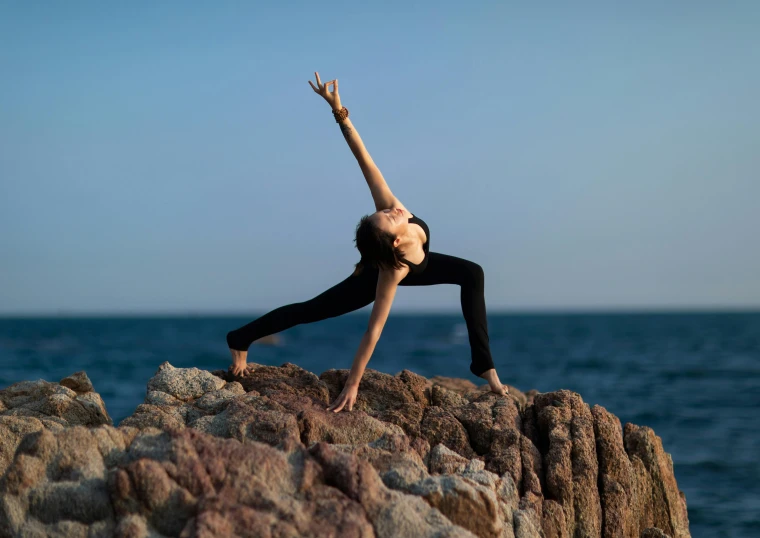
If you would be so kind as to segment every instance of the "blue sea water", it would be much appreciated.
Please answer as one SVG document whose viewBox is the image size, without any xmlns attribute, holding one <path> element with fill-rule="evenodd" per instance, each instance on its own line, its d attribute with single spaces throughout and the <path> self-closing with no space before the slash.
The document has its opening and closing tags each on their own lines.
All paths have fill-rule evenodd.
<svg viewBox="0 0 760 538">
<path fill-rule="evenodd" d="M 693 537 L 760 537 L 760 313 L 563 314 L 488 314 L 491 350 L 501 381 L 524 391 L 534 388 L 542 392 L 564 389 L 577 391 L 589 405 L 600 404 L 626 422 L 649 426 L 662 438 L 664 449 L 672 455 L 677 483 L 686 496 Z M 195 367 L 211 370 L 228 368 L 231 358 L 225 342 L 226 333 L 255 319 L 260 313 L 242 317 L 0 318 L 0 389 L 20 380 L 57 380 L 84 369 L 104 400 L 116 426 L 144 400 L 147 382 L 164 360 L 177 367 Z M 469 372 L 470 354 L 466 328 L 461 315 L 391 314 L 368 367 L 393 375 L 405 368 L 427 377 L 437 375 L 460 377 L 483 383 Z M 318 374 L 330 368 L 350 368 L 369 314 L 360 312 L 288 329 L 281 334 L 282 346 L 252 345 L 248 361 L 271 365 L 291 362 Z"/>
</svg>

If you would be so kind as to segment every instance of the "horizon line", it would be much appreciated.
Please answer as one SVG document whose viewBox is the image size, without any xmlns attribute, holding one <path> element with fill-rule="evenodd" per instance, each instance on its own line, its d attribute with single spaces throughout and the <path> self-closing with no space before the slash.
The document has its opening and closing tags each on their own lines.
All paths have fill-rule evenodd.
<svg viewBox="0 0 760 538">
<path fill-rule="evenodd" d="M 670 314 L 760 314 L 760 306 L 742 307 L 725 306 L 723 307 L 603 307 L 581 308 L 517 308 L 513 309 L 495 308 L 488 310 L 487 315 L 635 315 Z M 231 310 L 123 311 L 72 311 L 59 309 L 55 311 L 17 312 L 0 313 L 0 319 L 37 318 L 78 318 L 87 317 L 108 318 L 131 317 L 240 317 L 261 316 L 270 310 L 253 310 L 249 311 Z M 415 315 L 461 315 L 461 308 L 452 309 L 397 309 L 390 314 Z M 372 310 L 364 307 L 337 317 L 364 314 Z"/>
</svg>

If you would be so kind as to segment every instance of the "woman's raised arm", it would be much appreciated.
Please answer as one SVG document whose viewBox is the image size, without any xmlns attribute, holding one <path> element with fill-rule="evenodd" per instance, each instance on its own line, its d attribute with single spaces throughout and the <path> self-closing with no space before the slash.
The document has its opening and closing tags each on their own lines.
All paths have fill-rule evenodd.
<svg viewBox="0 0 760 538">
<path fill-rule="evenodd" d="M 396 199 L 386 182 L 381 172 L 372 159 L 350 119 L 346 117 L 339 123 L 341 131 L 348 145 L 358 162 L 372 195 L 377 211 L 396 206 Z M 317 72 L 315 72 L 318 88 L 309 81 L 314 91 L 324 97 L 333 110 L 337 112 L 343 108 L 338 91 L 338 83 L 337 79 L 322 84 Z M 335 91 L 329 92 L 328 87 L 331 83 Z"/>
<path fill-rule="evenodd" d="M 362 141 L 358 133 L 348 117 L 347 117 L 340 122 L 340 128 L 342 133 L 358 162 L 372 195 L 375 205 L 377 211 L 394 207 L 396 204 L 396 200 L 379 169 L 374 162 L 364 146 Z"/>
</svg>

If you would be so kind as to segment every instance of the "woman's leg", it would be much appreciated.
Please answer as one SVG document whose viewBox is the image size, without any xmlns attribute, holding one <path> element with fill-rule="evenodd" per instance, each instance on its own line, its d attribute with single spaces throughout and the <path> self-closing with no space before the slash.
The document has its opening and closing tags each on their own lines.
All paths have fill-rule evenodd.
<svg viewBox="0 0 760 538">
<path fill-rule="evenodd" d="M 375 298 L 378 271 L 365 268 L 359 275 L 349 277 L 317 296 L 307 301 L 283 306 L 273 310 L 240 328 L 227 333 L 227 343 L 231 350 L 247 351 L 252 342 L 265 336 L 277 333 L 299 324 L 311 323 L 344 314 L 358 309 L 371 303 Z"/>
<path fill-rule="evenodd" d="M 415 275 L 409 275 L 399 283 L 403 286 L 421 286 L 441 284 L 456 284 L 461 286 L 460 296 L 462 309 L 468 332 L 472 361 L 470 367 L 471 372 L 479 377 L 485 372 L 495 368 L 491 354 L 488 334 L 484 290 L 484 273 L 482 267 L 477 263 L 461 258 L 431 251 L 428 255 L 428 263 L 424 271 Z"/>
</svg>

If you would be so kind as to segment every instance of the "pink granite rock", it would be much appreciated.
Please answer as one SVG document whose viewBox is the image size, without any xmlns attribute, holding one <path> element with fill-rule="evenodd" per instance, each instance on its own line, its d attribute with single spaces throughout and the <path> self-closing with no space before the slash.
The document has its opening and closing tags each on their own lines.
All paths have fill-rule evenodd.
<svg viewBox="0 0 760 538">
<path fill-rule="evenodd" d="M 577 393 L 565 390 L 548 393 L 511 391 L 510 396 L 500 396 L 464 380 L 445 378 L 426 379 L 406 369 L 394 376 L 367 369 L 353 410 L 335 413 L 325 410 L 342 390 L 348 371 L 331 369 L 318 376 L 288 362 L 280 367 L 252 364 L 244 377 L 233 377 L 228 370 L 208 372 L 195 368 L 181 369 L 164 362 L 149 383 L 145 402 L 116 428 L 110 425 L 71 426 L 63 416 L 75 416 L 65 404 L 50 404 L 50 393 L 76 399 L 79 394 L 96 394 L 81 375 L 31 397 L 17 388 L 0 398 L 6 409 L 52 410 L 52 415 L 26 416 L 13 424 L 16 441 L 0 484 L 0 536 L 30 535 L 203 536 L 468 536 L 535 538 L 590 536 L 628 538 L 689 536 L 685 497 L 676 484 L 672 461 L 652 429 L 627 423 L 622 429 L 619 420 L 600 405 L 590 408 Z M 41 420 L 51 420 L 52 429 L 43 428 Z"/>
<path fill-rule="evenodd" d="M 113 423 L 99 394 L 95 392 L 89 379 L 84 370 L 62 379 L 59 383 L 53 383 L 40 379 L 36 381 L 23 381 L 15 383 L 0 391 L 0 477 L 6 469 L 12 458 L 18 444 L 25 435 L 44 429 L 59 431 L 66 427 L 77 425 L 93 426 Z"/>
</svg>

